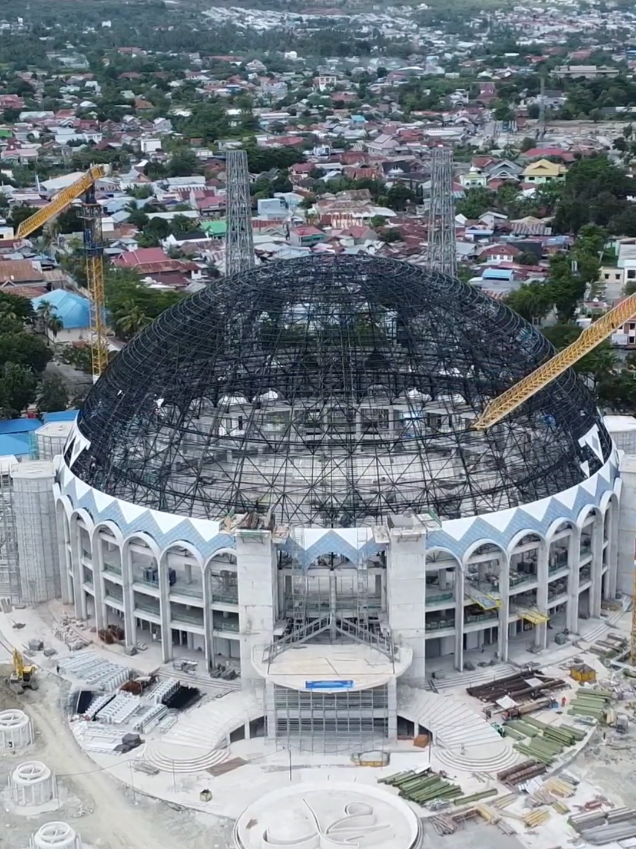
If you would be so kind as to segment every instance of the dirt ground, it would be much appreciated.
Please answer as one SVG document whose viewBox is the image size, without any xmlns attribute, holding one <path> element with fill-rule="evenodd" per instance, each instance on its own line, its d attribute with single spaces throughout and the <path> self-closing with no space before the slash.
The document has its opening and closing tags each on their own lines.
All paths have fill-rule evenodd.
<svg viewBox="0 0 636 849">
<path fill-rule="evenodd" d="M 10 774 L 19 763 L 29 760 L 42 760 L 57 776 L 62 807 L 54 813 L 46 813 L 28 819 L 13 812 L 7 803 L 6 792 L 2 799 L 4 809 L 0 831 L 0 849 L 27 849 L 30 837 L 42 824 L 56 819 L 68 822 L 80 834 L 85 845 L 107 849 L 155 849 L 168 846 L 172 849 L 230 849 L 232 824 L 229 820 L 221 823 L 215 818 L 180 809 L 144 797 L 121 785 L 104 770 L 98 768 L 78 746 L 64 716 L 66 692 L 56 677 L 40 677 L 40 690 L 17 696 L 8 689 L 5 682 L 8 667 L 0 667 L 0 710 L 17 707 L 25 710 L 34 722 L 36 740 L 29 749 L 10 753 L 0 752 L 0 788 L 5 788 Z"/>
<path fill-rule="evenodd" d="M 572 764 L 571 769 L 574 774 L 587 780 L 598 788 L 605 797 L 616 804 L 636 808 L 636 727 L 633 723 L 627 735 L 620 735 L 611 730 L 607 730 L 605 741 L 600 730 L 597 736 L 583 751 Z"/>
</svg>

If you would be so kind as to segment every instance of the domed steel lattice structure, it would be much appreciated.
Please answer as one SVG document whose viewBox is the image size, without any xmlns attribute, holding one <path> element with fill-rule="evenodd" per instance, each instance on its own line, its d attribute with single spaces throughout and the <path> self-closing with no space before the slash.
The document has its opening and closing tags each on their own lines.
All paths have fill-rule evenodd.
<svg viewBox="0 0 636 849">
<path fill-rule="evenodd" d="M 460 281 L 403 263 L 364 256 L 320 256 L 272 264 L 224 279 L 169 310 L 129 344 L 91 391 L 77 422 L 88 445 L 73 465 L 73 472 L 96 489 L 136 504 L 181 515 L 216 518 L 232 512 L 273 510 L 278 523 L 330 526 L 374 525 L 393 513 L 434 511 L 443 519 L 502 510 L 561 492 L 597 471 L 610 454 L 610 441 L 587 390 L 570 370 L 489 431 L 472 431 L 469 425 L 486 404 L 554 353 L 546 338 L 506 307 Z"/>
</svg>

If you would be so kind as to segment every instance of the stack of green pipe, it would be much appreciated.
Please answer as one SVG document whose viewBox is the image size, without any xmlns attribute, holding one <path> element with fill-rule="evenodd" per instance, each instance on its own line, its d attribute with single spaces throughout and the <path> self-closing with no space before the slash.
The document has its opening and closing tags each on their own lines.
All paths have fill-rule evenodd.
<svg viewBox="0 0 636 849">
<path fill-rule="evenodd" d="M 554 726 L 546 724 L 532 717 L 527 717 L 527 722 L 536 728 L 541 730 L 544 738 L 552 739 L 560 743 L 565 747 L 571 746 L 585 738 L 585 732 L 566 725 Z"/>
<path fill-rule="evenodd" d="M 453 800 L 453 805 L 471 804 L 485 798 L 487 798 L 498 794 L 498 788 L 490 788 L 492 789 L 485 790 L 472 795 L 459 797 Z"/>
<path fill-rule="evenodd" d="M 526 735 L 522 732 L 517 729 L 513 728 L 510 723 L 506 723 L 505 730 L 506 736 L 518 741 L 522 741 L 526 740 Z"/>
<path fill-rule="evenodd" d="M 461 795 L 461 788 L 445 780 L 434 773 L 428 771 L 422 772 L 407 771 L 385 778 L 380 782 L 397 788 L 400 796 L 421 805 L 437 799 L 451 800 Z"/>
<path fill-rule="evenodd" d="M 534 740 L 532 744 L 526 744 L 518 743 L 514 745 L 515 750 L 537 761 L 546 765 L 550 765 L 554 759 L 554 755 L 548 755 L 538 751 L 535 747 Z"/>
<path fill-rule="evenodd" d="M 539 735 L 539 730 L 535 728 L 525 719 L 516 719 L 506 722 L 505 727 L 507 728 L 511 728 L 522 733 L 527 737 L 533 737 Z"/>
<path fill-rule="evenodd" d="M 580 689 L 571 703 L 567 714 L 589 716 L 601 721 L 604 710 L 612 694 L 608 691 L 592 690 L 586 690 Z"/>
</svg>

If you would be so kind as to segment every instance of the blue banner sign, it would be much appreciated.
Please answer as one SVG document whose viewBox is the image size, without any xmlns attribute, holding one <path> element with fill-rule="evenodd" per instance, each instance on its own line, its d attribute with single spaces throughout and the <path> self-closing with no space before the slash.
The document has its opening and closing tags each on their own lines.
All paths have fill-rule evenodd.
<svg viewBox="0 0 636 849">
<path fill-rule="evenodd" d="M 306 681 L 305 686 L 306 690 L 344 690 L 353 688 L 354 683 L 353 680 L 326 680 L 322 681 Z"/>
</svg>

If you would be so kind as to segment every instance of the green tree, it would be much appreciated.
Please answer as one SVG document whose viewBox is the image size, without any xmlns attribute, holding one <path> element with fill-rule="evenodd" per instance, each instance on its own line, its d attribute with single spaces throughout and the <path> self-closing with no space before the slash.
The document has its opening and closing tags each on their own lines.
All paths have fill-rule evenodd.
<svg viewBox="0 0 636 849">
<path fill-rule="evenodd" d="M 404 240 L 401 231 L 397 228 L 389 228 L 382 231 L 379 236 L 380 240 L 386 243 L 392 243 Z"/>
<path fill-rule="evenodd" d="M 52 353 L 43 339 L 30 333 L 21 332 L 0 335 L 0 363 L 14 363 L 25 367 L 36 373 L 41 373 L 52 357 Z"/>
<path fill-rule="evenodd" d="M 6 362 L 0 368 L 0 416 L 5 419 L 19 417 L 25 409 L 36 400 L 38 383 L 37 378 L 29 368 L 15 362 Z"/>
<path fill-rule="evenodd" d="M 192 150 L 186 149 L 180 149 L 173 154 L 168 163 L 168 177 L 186 177 L 199 174 L 201 170 L 201 165 L 200 161 Z"/>
<path fill-rule="evenodd" d="M 511 292 L 506 299 L 507 305 L 528 321 L 533 322 L 542 320 L 549 314 L 553 305 L 552 294 L 549 286 L 545 283 L 535 281 L 521 286 L 518 290 Z"/>
<path fill-rule="evenodd" d="M 464 198 L 458 201 L 456 205 L 456 212 L 463 215 L 467 218 L 472 220 L 476 219 L 485 212 L 494 206 L 495 196 L 493 192 L 485 188 L 478 187 L 467 190 Z"/>
<path fill-rule="evenodd" d="M 124 314 L 117 320 L 117 328 L 123 337 L 127 339 L 131 338 L 135 335 L 142 329 L 149 324 L 151 320 L 148 316 L 144 314 L 140 306 L 132 300 L 123 303 L 122 308 L 126 310 Z"/>
<path fill-rule="evenodd" d="M 397 183 L 388 190 L 386 195 L 387 199 L 387 203 L 390 208 L 396 210 L 401 211 L 405 210 L 408 203 L 414 201 L 416 197 L 415 192 L 403 183 Z"/>
<path fill-rule="evenodd" d="M 54 412 L 67 409 L 69 404 L 69 394 L 65 383 L 63 379 L 57 375 L 47 375 L 42 382 L 38 402 L 38 408 L 40 412 Z"/>
</svg>

